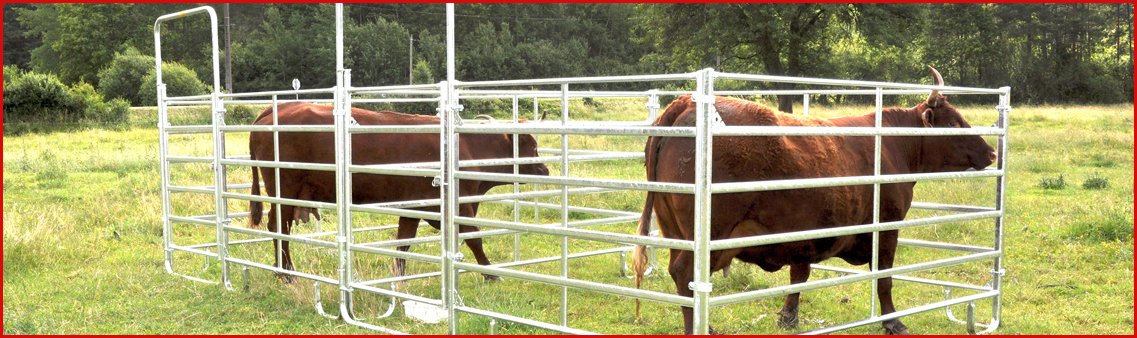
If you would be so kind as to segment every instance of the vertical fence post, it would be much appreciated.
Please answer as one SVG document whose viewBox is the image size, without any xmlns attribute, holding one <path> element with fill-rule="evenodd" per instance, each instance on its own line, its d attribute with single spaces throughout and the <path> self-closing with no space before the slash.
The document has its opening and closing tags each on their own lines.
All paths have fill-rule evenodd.
<svg viewBox="0 0 1137 338">
<path fill-rule="evenodd" d="M 157 95 L 159 142 L 159 151 L 162 209 L 163 242 L 164 254 L 164 265 L 167 272 L 173 274 L 173 254 L 172 225 L 169 218 L 172 208 L 169 188 L 170 184 L 170 174 L 169 165 L 167 157 L 169 152 L 168 140 L 169 136 L 166 130 L 168 126 L 168 108 L 166 102 L 166 86 L 158 80 L 157 89 Z"/>
<path fill-rule="evenodd" d="M 513 257 L 514 262 L 520 260 L 520 252 L 521 233 L 514 234 Z M 515 94 L 512 98 L 512 119 L 513 123 L 518 123 L 519 117 L 519 97 Z M 520 199 L 514 198 L 512 205 L 513 222 L 520 222 Z M 512 146 L 512 154 L 515 161 L 519 158 L 519 135 L 515 133 L 511 135 L 513 139 Z M 514 194 L 520 193 L 520 183 L 514 181 L 512 185 Z M 519 175 L 519 164 L 515 163 L 512 165 L 513 175 Z"/>
<path fill-rule="evenodd" d="M 1011 110 L 1010 99 L 1010 87 L 1001 87 L 1002 92 L 999 99 L 997 126 L 1005 132 L 999 136 L 997 155 L 997 168 L 1004 173 L 997 178 L 996 185 L 996 192 L 995 209 L 1004 212 L 995 221 L 995 235 L 993 248 L 1003 253 L 994 259 L 992 274 L 992 289 L 1000 291 L 999 295 L 992 298 L 992 321 L 989 325 L 988 332 L 998 327 L 1001 318 L 1002 278 L 1005 274 L 1002 258 L 1006 255 L 1005 251 L 1004 240 L 1005 203 L 1005 191 L 1006 187 L 1007 163 L 1006 157 L 1008 153 L 1009 123 L 1009 115 Z"/>
<path fill-rule="evenodd" d="M 453 264 L 459 257 L 457 236 L 459 227 L 454 221 L 458 204 L 456 195 L 458 191 L 454 175 L 457 170 L 458 150 L 458 138 L 455 132 L 456 119 L 460 118 L 457 93 L 455 91 L 455 62 L 454 3 L 446 3 L 447 39 L 447 78 L 443 85 L 443 105 L 440 110 L 441 136 L 441 151 L 442 159 L 440 183 L 442 187 L 441 217 L 442 237 L 442 300 L 447 313 L 449 334 L 457 334 L 457 321 L 455 308 L 458 295 L 458 277 Z"/>
<path fill-rule="evenodd" d="M 217 20 L 215 12 L 211 8 L 207 11 L 210 18 L 213 74 L 213 90 L 211 94 L 212 116 L 212 129 L 214 141 L 214 162 L 215 192 L 215 218 L 217 225 L 218 260 L 221 266 L 221 277 L 222 285 L 227 289 L 232 290 L 229 272 L 228 251 L 228 233 L 225 228 L 230 222 L 228 215 L 226 198 L 222 197 L 226 190 L 227 183 L 226 176 L 226 167 L 221 162 L 225 157 L 225 133 L 219 129 L 225 122 L 225 108 L 220 96 L 220 81 L 219 50 Z"/>
<path fill-rule="evenodd" d="M 882 130 L 883 112 L 883 90 L 880 86 L 875 89 L 875 118 L 874 153 L 873 174 L 875 178 L 881 176 L 882 144 L 881 146 L 882 137 L 880 134 Z M 870 271 L 874 272 L 879 270 L 879 261 L 880 231 L 873 231 L 871 239 L 871 245 L 872 251 L 871 256 Z M 880 224 L 880 183 L 873 183 L 872 225 Z M 870 318 L 878 315 L 878 291 L 879 278 L 875 278 L 871 282 L 870 309 Z"/>
<path fill-rule="evenodd" d="M 717 123 L 721 123 L 721 119 L 714 108 L 715 98 L 713 94 L 714 69 L 704 69 L 698 73 L 696 94 L 697 110 L 695 143 L 696 147 L 694 194 L 694 224 L 693 265 L 694 273 L 693 280 L 688 286 L 693 292 L 693 334 L 709 334 L 709 296 L 712 290 L 710 279 L 710 245 L 711 209 L 712 148 L 711 129 Z"/>
<path fill-rule="evenodd" d="M 568 143 L 569 138 L 568 134 L 561 134 L 561 157 L 562 177 L 569 178 L 569 148 Z M 568 229 L 569 203 L 568 185 L 561 184 L 561 226 Z M 561 84 L 561 126 L 566 126 L 569 116 L 568 98 L 569 84 Z M 561 256 L 560 260 L 561 272 L 561 277 L 568 278 L 568 236 L 561 236 Z M 568 308 L 568 288 L 562 286 L 561 295 L 561 325 L 567 326 Z"/>
</svg>

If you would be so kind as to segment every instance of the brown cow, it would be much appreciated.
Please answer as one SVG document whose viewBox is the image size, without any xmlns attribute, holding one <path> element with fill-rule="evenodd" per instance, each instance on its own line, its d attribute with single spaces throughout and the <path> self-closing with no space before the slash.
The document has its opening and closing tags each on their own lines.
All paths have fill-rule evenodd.
<svg viewBox="0 0 1137 338">
<path fill-rule="evenodd" d="M 436 162 L 440 159 L 439 134 L 369 133 L 352 135 L 352 164 L 358 165 Z M 439 188 L 432 186 L 432 178 L 366 174 L 352 174 L 353 203 L 359 204 L 439 198 Z M 335 163 L 334 132 L 280 132 L 280 162 Z M 335 202 L 335 172 L 289 169 L 280 169 L 281 198 Z M 508 134 L 464 134 L 460 136 L 460 160 L 512 158 L 513 136 Z M 286 103 L 278 106 L 278 124 L 283 125 L 329 125 L 334 123 L 331 106 L 302 103 Z M 361 125 L 439 125 L 439 117 L 416 115 L 384 111 L 379 113 L 352 107 L 352 118 Z M 252 132 L 248 141 L 252 160 L 273 161 L 273 135 L 269 132 Z M 282 234 L 289 234 L 294 220 L 308 220 L 309 213 L 319 215 L 315 209 L 281 205 Z M 483 195 L 491 188 L 508 183 L 461 180 L 459 184 L 460 196 Z M 400 216 L 397 239 L 415 238 L 420 219 Z M 537 157 L 537 142 L 533 136 L 522 133 L 518 147 L 520 157 Z M 480 237 L 465 241 L 479 264 L 489 265 Z M 274 168 L 259 168 L 265 182 L 267 195 L 276 197 Z M 282 268 L 293 270 L 288 241 L 274 240 L 274 247 L 282 245 Z M 542 164 L 528 164 L 518 167 L 521 174 L 548 175 L 548 168 Z M 263 208 L 260 202 L 250 202 L 250 226 L 259 226 Z M 512 166 L 467 167 L 463 170 L 502 173 L 512 173 Z M 478 203 L 461 204 L 458 211 L 459 216 L 472 217 L 477 215 Z M 273 125 L 271 106 L 259 115 L 254 125 Z M 259 195 L 258 167 L 253 167 L 252 195 Z M 276 231 L 276 213 L 270 209 L 268 223 L 271 231 Z M 401 276 L 405 271 L 405 262 L 397 258 L 394 272 Z M 476 231 L 476 227 L 461 224 L 459 232 Z M 436 206 L 415 209 L 425 211 L 439 211 Z M 440 228 L 439 221 L 426 220 L 434 228 Z M 486 275 L 487 280 L 496 280 L 495 276 Z M 285 281 L 292 281 L 287 275 L 281 275 Z M 409 246 L 400 246 L 399 250 L 406 251 Z"/>
<path fill-rule="evenodd" d="M 716 137 L 713 142 L 712 181 L 730 182 L 873 175 L 874 137 L 819 137 L 777 136 L 773 137 Z M 723 239 L 872 223 L 873 185 L 849 186 L 725 194 L 712 196 L 711 239 Z M 809 278 L 811 264 L 836 256 L 855 266 L 871 261 L 871 233 L 861 234 L 710 252 L 710 272 L 725 268 L 735 258 L 773 272 L 789 264 L 791 283 L 802 283 Z M 882 137 L 881 174 L 927 173 L 986 168 L 995 160 L 994 150 L 979 136 Z M 870 127 L 875 125 L 875 113 L 829 119 L 810 118 L 781 113 L 752 102 L 719 96 L 714 104 L 726 125 L 846 127 Z M 649 182 L 694 182 L 694 139 L 650 137 L 645 148 L 645 163 Z M 648 193 L 639 228 L 640 235 L 647 235 L 646 225 L 655 210 L 663 237 L 693 240 L 694 203 L 692 194 Z M 937 90 L 927 100 L 911 108 L 887 108 L 883 110 L 883 127 L 902 127 L 970 128 L 962 116 Z M 911 205 L 915 182 L 880 185 L 880 222 L 903 220 Z M 689 96 L 683 96 L 671 103 L 655 122 L 655 126 L 694 126 L 697 106 Z M 681 296 L 693 296 L 687 284 L 693 280 L 693 255 L 691 251 L 671 250 L 669 271 Z M 894 260 L 898 231 L 880 232 L 879 269 L 891 268 Z M 787 295 L 778 324 L 791 328 L 797 325 L 799 293 Z M 877 282 L 882 314 L 894 313 L 891 278 L 880 278 Z M 638 288 L 647 259 L 642 245 L 634 255 Z M 896 319 L 882 322 L 887 333 L 907 333 L 907 328 Z M 683 307 L 685 333 L 692 333 L 692 308 Z M 942 77 L 932 68 L 936 85 L 943 85 Z"/>
</svg>

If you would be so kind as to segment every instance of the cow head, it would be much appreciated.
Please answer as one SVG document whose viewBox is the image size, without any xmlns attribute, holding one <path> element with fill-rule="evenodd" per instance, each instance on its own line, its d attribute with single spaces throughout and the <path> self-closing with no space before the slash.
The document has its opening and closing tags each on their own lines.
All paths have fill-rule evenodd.
<svg viewBox="0 0 1137 338">
<path fill-rule="evenodd" d="M 994 150 L 980 135 L 953 135 L 949 136 L 941 136 L 921 137 L 920 172 L 962 171 L 970 168 L 979 169 L 985 168 L 993 163 L 996 157 Z M 922 122 L 925 127 L 945 128 L 970 128 L 971 126 L 939 90 L 933 90 L 926 101 L 916 106 Z M 935 85 L 940 86 L 944 84 L 941 76 L 934 68 L 930 68 L 935 80 Z"/>
<path fill-rule="evenodd" d="M 537 139 L 528 134 L 517 134 L 517 157 L 537 157 Z M 524 164 L 518 167 L 517 169 L 520 174 L 527 175 L 534 175 L 549 176 L 549 167 L 546 167 L 544 163 L 535 163 L 533 164 Z M 509 135 L 510 142 L 513 142 L 513 135 Z"/>
</svg>

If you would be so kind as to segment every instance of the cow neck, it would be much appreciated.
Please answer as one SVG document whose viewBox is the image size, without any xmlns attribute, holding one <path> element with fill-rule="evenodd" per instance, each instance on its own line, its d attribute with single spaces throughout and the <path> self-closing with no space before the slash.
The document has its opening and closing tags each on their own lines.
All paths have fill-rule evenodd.
<svg viewBox="0 0 1137 338">
<path fill-rule="evenodd" d="M 895 161 L 896 163 L 906 165 L 906 173 L 921 172 L 920 164 L 922 159 L 923 142 L 927 137 L 912 136 L 914 137 L 882 137 L 882 147 L 890 149 L 894 158 L 901 161 Z M 919 112 L 925 110 L 925 103 L 921 103 L 912 108 L 891 107 L 883 110 L 882 123 L 883 127 L 920 128 L 925 126 Z M 875 119 L 872 113 L 868 115 Z M 875 125 L 875 121 L 870 122 Z"/>
</svg>

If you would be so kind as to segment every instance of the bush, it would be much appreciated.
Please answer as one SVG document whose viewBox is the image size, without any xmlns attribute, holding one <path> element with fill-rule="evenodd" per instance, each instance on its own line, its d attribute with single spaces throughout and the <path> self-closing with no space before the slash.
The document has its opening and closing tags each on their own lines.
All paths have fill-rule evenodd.
<svg viewBox="0 0 1137 338">
<path fill-rule="evenodd" d="M 169 63 L 163 63 L 162 69 L 163 77 L 163 81 L 166 85 L 167 92 L 167 96 L 180 96 L 201 95 L 211 93 L 211 88 L 201 81 L 193 70 L 185 66 L 178 63 L 171 62 Z M 152 70 L 142 79 L 138 93 L 138 97 L 141 105 L 156 105 L 157 96 L 156 85 L 156 73 Z"/>
<path fill-rule="evenodd" d="M 1062 174 L 1057 177 L 1058 178 L 1048 177 L 1041 179 L 1038 186 L 1043 189 L 1050 190 L 1060 190 L 1065 188 L 1067 185 Z"/>
<path fill-rule="evenodd" d="M 141 105 L 143 101 L 139 94 L 140 89 L 147 74 L 154 72 L 155 64 L 154 56 L 142 55 L 136 48 L 128 47 L 124 52 L 115 54 L 109 66 L 98 73 L 98 91 L 108 98 L 120 98 L 125 99 L 134 104 Z"/>
<path fill-rule="evenodd" d="M 82 103 L 75 99 L 68 89 L 55 75 L 28 72 L 19 75 L 10 81 L 6 81 L 3 91 L 4 95 L 4 101 L 3 105 L 5 122 L 34 120 L 45 121 L 74 120 L 82 116 Z"/>
<path fill-rule="evenodd" d="M 106 101 L 101 93 L 97 92 L 93 86 L 85 82 L 81 82 L 71 87 L 71 93 L 83 112 L 82 117 L 84 121 L 105 125 L 123 125 L 127 120 L 130 103 L 124 99 L 117 98 L 110 101 Z"/>
<path fill-rule="evenodd" d="M 3 86 L 6 88 L 10 86 L 11 81 L 15 80 L 21 74 L 21 70 L 17 66 L 4 65 L 3 68 Z"/>
<path fill-rule="evenodd" d="M 1096 175 L 1094 175 L 1084 181 L 1082 187 L 1089 190 L 1097 190 L 1104 189 L 1108 187 L 1109 183 L 1107 178 Z"/>
</svg>

